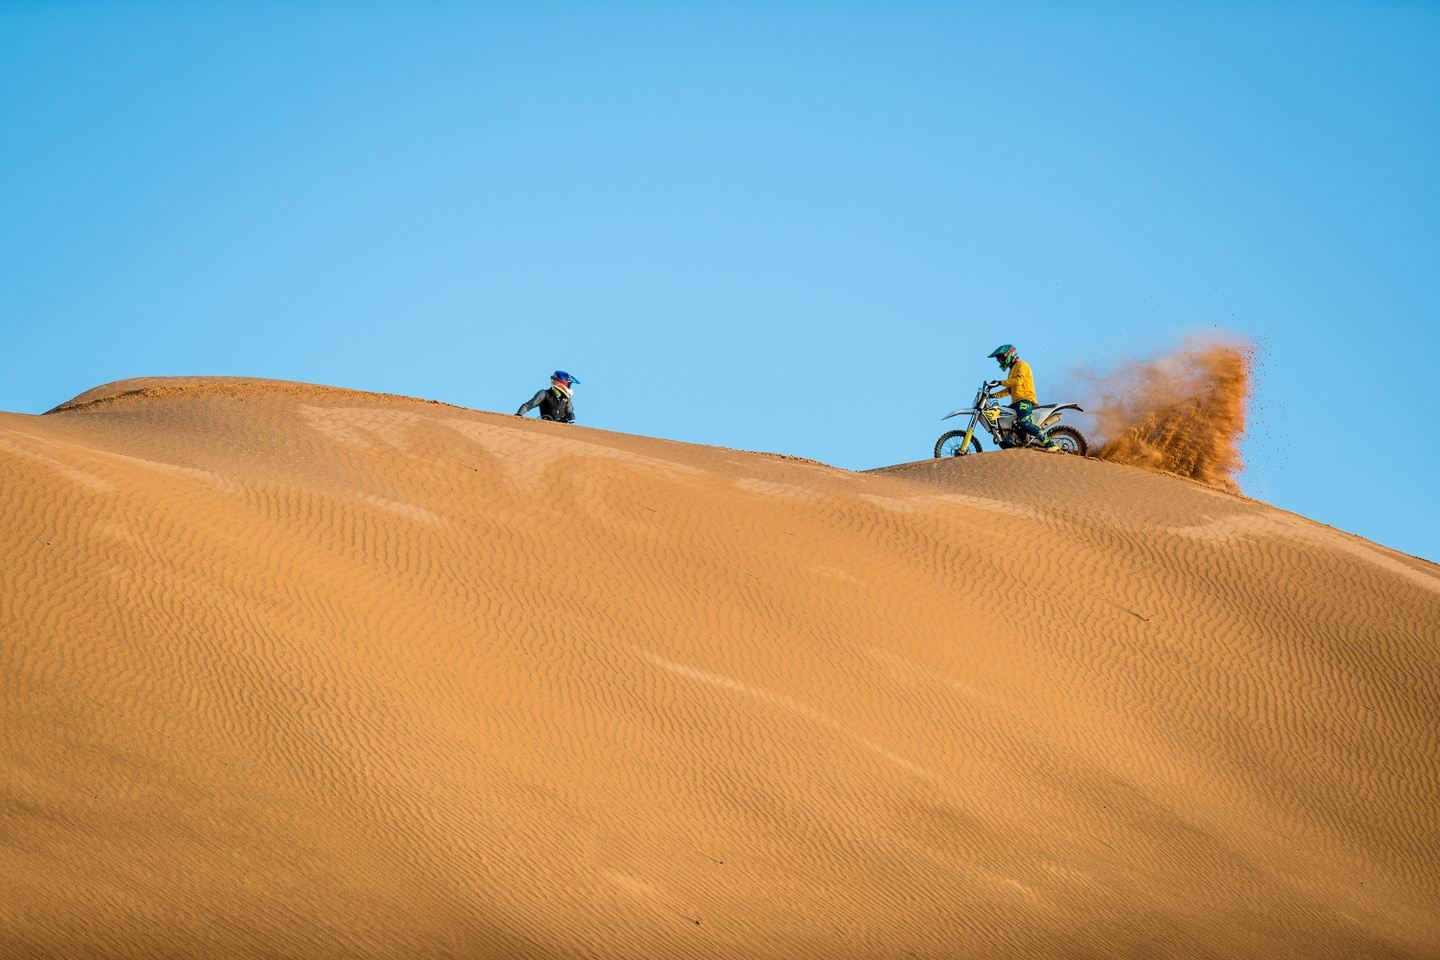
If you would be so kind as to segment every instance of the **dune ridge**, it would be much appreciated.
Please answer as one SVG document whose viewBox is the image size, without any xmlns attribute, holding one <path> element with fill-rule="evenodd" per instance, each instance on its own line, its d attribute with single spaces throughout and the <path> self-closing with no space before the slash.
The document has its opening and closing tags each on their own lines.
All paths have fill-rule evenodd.
<svg viewBox="0 0 1440 960">
<path fill-rule="evenodd" d="M 41 417 L 0 414 L 0 624 L 5 628 L 0 869 L 0 956 L 613 957 L 1440 957 L 1437 800 L 1440 796 L 1440 569 L 1244 498 L 1124 465 L 1012 451 L 857 474 L 800 461 L 517 419 L 405 398 L 277 382 L 196 380 L 107 384 Z"/>
<path fill-rule="evenodd" d="M 438 405 L 458 409 L 467 409 L 439 401 L 394 394 L 355 390 L 347 388 L 271 379 L 227 376 L 203 377 L 170 376 L 134 378 L 103 384 L 82 393 L 52 408 L 47 414 L 69 412 L 96 405 L 149 399 L 222 395 L 238 400 L 250 397 L 336 398 L 346 396 L 367 401 L 381 400 L 398 404 Z"/>
</svg>

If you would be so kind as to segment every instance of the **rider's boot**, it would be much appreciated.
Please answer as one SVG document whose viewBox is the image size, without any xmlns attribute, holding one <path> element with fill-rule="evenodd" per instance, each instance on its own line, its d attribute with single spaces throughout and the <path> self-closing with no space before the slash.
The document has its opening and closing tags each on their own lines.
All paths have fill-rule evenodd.
<svg viewBox="0 0 1440 960">
<path fill-rule="evenodd" d="M 1057 452 L 1061 453 L 1065 452 L 1063 448 L 1050 439 L 1047 431 L 1041 431 L 1035 443 L 1045 452 Z"/>
</svg>

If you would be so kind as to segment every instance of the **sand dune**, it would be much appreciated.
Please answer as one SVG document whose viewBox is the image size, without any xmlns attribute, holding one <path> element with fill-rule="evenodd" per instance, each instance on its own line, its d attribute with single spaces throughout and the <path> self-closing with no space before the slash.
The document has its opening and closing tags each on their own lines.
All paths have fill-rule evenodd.
<svg viewBox="0 0 1440 960">
<path fill-rule="evenodd" d="M 1440 568 L 1261 504 L 1133 467 L 1016 451 L 860 474 L 772 457 L 541 423 L 400 398 L 269 381 L 151 381 L 99 387 L 47 416 L 0 415 L 0 622 L 4 632 L 0 873 L 0 955 L 7 957 L 1440 957 Z"/>
</svg>

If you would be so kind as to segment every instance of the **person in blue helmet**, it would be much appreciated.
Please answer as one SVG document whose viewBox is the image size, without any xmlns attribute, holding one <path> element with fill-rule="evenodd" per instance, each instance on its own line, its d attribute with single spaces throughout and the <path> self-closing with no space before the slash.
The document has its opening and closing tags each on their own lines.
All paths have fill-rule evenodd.
<svg viewBox="0 0 1440 960">
<path fill-rule="evenodd" d="M 542 420 L 566 423 L 575 423 L 573 399 L 573 387 L 579 383 L 578 379 L 563 370 L 557 370 L 552 375 L 549 388 L 540 390 L 517 410 L 516 416 L 524 416 L 533 409 L 538 408 Z"/>
<path fill-rule="evenodd" d="M 1016 415 L 1016 426 L 1022 432 L 1035 439 L 1044 450 L 1055 452 L 1065 451 L 1047 438 L 1033 419 L 1033 411 L 1037 402 L 1033 376 L 1030 366 L 1018 357 L 1016 347 L 1011 344 L 1001 344 L 988 357 L 995 359 L 1008 378 L 989 396 L 997 398 L 1011 397 L 1011 406 Z"/>
</svg>

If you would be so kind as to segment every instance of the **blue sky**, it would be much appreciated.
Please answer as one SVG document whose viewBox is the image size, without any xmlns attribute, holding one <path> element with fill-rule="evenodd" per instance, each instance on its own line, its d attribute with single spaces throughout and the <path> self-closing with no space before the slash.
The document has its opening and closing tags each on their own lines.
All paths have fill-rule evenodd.
<svg viewBox="0 0 1440 960">
<path fill-rule="evenodd" d="M 1252 337 L 1262 351 L 1242 486 L 1247 494 L 1423 557 L 1440 560 L 1440 513 L 1433 500 L 1440 445 L 1425 425 L 1440 348 L 1440 12 L 1436 3 L 1008 4 L 910 3 L 46 3 L 0 2 L 0 410 L 36 413 L 106 380 L 153 375 L 253 375 L 397 392 L 509 413 L 561 366 L 581 377 L 576 406 L 584 425 L 704 443 L 785 452 L 857 469 L 920 458 L 993 366 L 984 357 L 999 341 L 1019 343 L 1047 396 L 1067 391 L 1068 374 L 1158 352 L 1192 332 L 1218 328 Z"/>
</svg>

